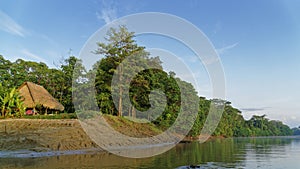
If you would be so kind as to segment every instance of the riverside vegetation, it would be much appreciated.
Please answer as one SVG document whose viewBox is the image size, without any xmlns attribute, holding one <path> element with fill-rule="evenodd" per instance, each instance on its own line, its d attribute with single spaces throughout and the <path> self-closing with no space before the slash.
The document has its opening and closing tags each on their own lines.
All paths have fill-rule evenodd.
<svg viewBox="0 0 300 169">
<path fill-rule="evenodd" d="M 13 62 L 6 59 L 0 55 L 0 108 L 1 118 L 36 118 L 24 116 L 25 108 L 19 95 L 17 89 L 23 82 L 28 81 L 44 86 L 49 92 L 54 97 L 64 106 L 66 115 L 59 115 L 62 117 L 69 118 L 74 118 L 74 114 L 67 115 L 76 111 L 72 102 L 72 90 L 80 90 L 91 85 L 89 80 L 94 72 L 96 77 L 94 86 L 96 90 L 96 99 L 101 113 L 121 118 L 125 116 L 132 118 L 149 119 L 156 129 L 164 130 L 171 126 L 176 119 L 180 110 L 182 99 L 188 98 L 190 102 L 199 100 L 198 116 L 188 136 L 198 136 L 208 114 L 212 100 L 207 99 L 204 97 L 199 97 L 194 87 L 189 83 L 182 80 L 173 72 L 165 72 L 162 68 L 162 63 L 159 57 L 150 57 L 150 53 L 146 52 L 145 47 L 140 46 L 136 43 L 134 33 L 129 31 L 124 25 L 117 28 L 111 28 L 107 34 L 106 41 L 97 43 L 98 48 L 92 51 L 100 60 L 94 65 L 92 70 L 87 71 L 84 67 L 80 59 L 73 56 L 63 60 L 57 68 L 49 68 L 45 63 L 41 63 L 19 59 Z M 233 107 L 229 101 L 219 100 L 225 104 L 224 112 L 222 116 L 221 120 L 212 136 L 236 137 L 237 136 L 263 136 L 292 135 L 293 131 L 286 125 L 280 121 L 270 120 L 264 115 L 260 116 L 255 115 L 249 120 L 245 120 L 242 115 L 240 110 Z M 166 97 L 167 103 L 163 112 L 160 115 L 140 113 L 150 108 L 149 95 L 155 88 L 164 91 Z M 118 95 L 122 96 L 126 86 L 122 85 L 111 87 L 112 80 L 114 72 L 118 72 L 124 75 L 119 80 L 126 82 L 129 88 L 129 92 L 130 104 L 122 104 L 124 100 L 121 96 L 115 105 L 113 101 L 112 90 L 116 90 Z M 89 97 L 89 93 L 83 93 L 76 98 L 81 99 L 87 110 L 91 105 L 84 100 Z M 144 68 L 156 67 L 158 69 L 147 69 L 139 72 L 131 81 L 127 72 L 142 70 L 142 66 Z M 124 68 L 119 66 L 124 59 L 129 59 L 131 65 L 141 65 Z M 183 87 L 189 97 L 183 98 L 180 97 L 181 92 L 178 84 Z M 81 114 L 85 114 L 84 109 Z M 75 84 L 72 89 L 72 83 Z M 39 116 L 43 118 L 48 116 Z M 77 88 L 76 83 L 79 84 Z"/>
</svg>

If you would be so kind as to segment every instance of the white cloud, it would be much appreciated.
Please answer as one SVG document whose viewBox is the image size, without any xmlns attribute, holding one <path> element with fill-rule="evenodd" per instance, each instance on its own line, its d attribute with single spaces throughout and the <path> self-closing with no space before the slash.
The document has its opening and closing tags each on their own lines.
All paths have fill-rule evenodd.
<svg viewBox="0 0 300 169">
<path fill-rule="evenodd" d="M 26 49 L 24 49 L 20 52 L 25 55 L 26 55 L 26 56 L 31 58 L 37 61 L 39 61 L 45 63 L 46 63 L 46 60 L 39 56 L 35 54 L 34 54 Z"/>
<path fill-rule="evenodd" d="M 234 43 L 234 44 L 226 46 L 222 48 L 218 49 L 216 49 L 218 54 L 221 55 L 228 51 L 229 50 L 234 48 L 240 43 Z"/>
<path fill-rule="evenodd" d="M 5 13 L 0 10 L 0 21 L 1 19 L 0 26 L 0 30 L 7 32 L 11 34 L 16 35 L 21 37 L 25 37 L 26 33 L 25 29 L 17 23 L 9 16 Z"/>
<path fill-rule="evenodd" d="M 117 19 L 117 9 L 113 3 L 113 0 L 112 2 L 110 1 L 111 2 L 102 1 L 102 5 L 100 6 L 103 6 L 100 13 L 98 12 L 96 12 L 96 15 L 98 19 L 102 20 L 107 24 L 111 22 L 116 19 Z"/>
</svg>

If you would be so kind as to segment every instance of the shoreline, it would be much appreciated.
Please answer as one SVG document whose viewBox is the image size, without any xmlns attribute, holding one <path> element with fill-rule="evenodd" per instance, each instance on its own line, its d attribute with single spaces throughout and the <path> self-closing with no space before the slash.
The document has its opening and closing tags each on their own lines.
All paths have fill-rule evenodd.
<svg viewBox="0 0 300 169">
<path fill-rule="evenodd" d="M 0 119 L 0 158 L 19 157 L 28 157 L 51 156 L 71 154 L 92 153 L 103 153 L 108 152 L 101 148 L 94 142 L 90 138 L 83 129 L 78 119 Z M 142 127 L 133 125 L 128 130 L 124 130 L 124 125 L 128 125 L 128 121 L 122 122 L 115 119 L 107 119 L 111 122 L 114 122 L 119 125 L 122 130 L 121 132 L 132 132 L 132 128 L 136 129 Z M 165 144 L 161 145 L 149 144 L 149 145 L 133 147 L 127 147 L 124 149 L 140 149 L 158 147 L 164 146 Z M 138 135 L 146 131 L 149 133 L 148 128 L 144 131 L 139 131 Z M 181 143 L 187 141 L 185 138 Z M 188 142 L 197 141 L 195 140 L 191 140 Z M 169 145 L 170 143 L 165 143 Z"/>
<path fill-rule="evenodd" d="M 78 119 L 2 119 L 0 122 L 0 157 L 2 157 L 1 152 L 17 152 L 30 154 L 33 153 L 35 157 L 39 155 L 35 153 L 46 154 L 46 156 L 48 151 L 51 154 L 59 154 L 69 152 L 74 152 L 79 153 L 93 150 L 93 152 L 107 152 L 96 144 L 86 133 L 82 127 Z M 133 137 L 142 135 L 147 136 L 155 135 L 156 134 L 150 130 L 154 130 L 152 125 L 148 125 L 138 126 L 132 125 L 127 121 L 122 120 L 118 121 L 113 121 L 114 119 L 109 119 L 111 117 L 107 117 L 109 122 L 112 124 L 118 124 L 119 128 L 117 130 L 123 129 L 119 132 L 129 133 L 127 132 L 134 133 Z M 166 144 L 154 144 L 140 145 L 133 147 L 126 143 L 124 143 L 125 149 L 138 149 L 158 147 L 164 146 Z M 106 145 L 110 144 L 107 140 Z M 125 129 L 125 124 L 128 127 Z M 165 143 L 168 144 L 175 144 L 173 143 Z"/>
<path fill-rule="evenodd" d="M 14 152 L 17 157 L 22 155 L 29 157 L 37 157 L 41 155 L 46 156 L 73 154 L 106 152 L 90 139 L 83 129 L 78 119 L 0 119 L 0 158 L 14 156 Z M 207 142 L 216 139 L 224 139 L 227 137 L 219 136 L 200 136 L 196 137 L 186 137 L 178 143 L 189 143 L 201 140 L 201 138 L 210 137 L 204 141 Z M 164 146 L 162 145 L 153 145 L 149 144 L 149 145 L 138 147 L 138 149 L 143 148 L 159 146 Z M 124 128 L 124 123 L 116 122 L 121 125 L 120 128 Z M 124 132 L 132 131 L 132 129 L 130 128 Z M 272 136 L 276 138 L 281 136 Z M 134 149 L 133 147 L 129 147 L 129 149 Z M 258 137 L 249 137 L 252 138 L 260 138 Z M 134 128 L 138 126 L 130 126 Z M 139 132 L 134 134 L 140 134 Z M 6 155 L 10 153 L 10 156 Z"/>
<path fill-rule="evenodd" d="M 11 151 L 0 151 L 0 158 L 31 158 L 48 157 L 66 155 L 73 155 L 88 154 L 92 154 L 107 153 L 107 152 L 101 149 L 93 148 L 95 149 L 91 149 L 73 150 L 53 151 L 44 151 L 40 152 L 31 150 L 23 149 Z"/>
<path fill-rule="evenodd" d="M 180 143 L 189 143 L 197 141 L 200 141 L 200 143 L 203 139 L 203 142 L 212 141 L 210 140 L 219 139 L 224 139 L 229 137 L 219 136 L 203 136 L 199 135 L 201 136 L 196 136 L 194 137 L 190 136 L 186 136 L 182 141 L 181 139 Z M 209 137 L 206 139 L 204 138 Z"/>
</svg>

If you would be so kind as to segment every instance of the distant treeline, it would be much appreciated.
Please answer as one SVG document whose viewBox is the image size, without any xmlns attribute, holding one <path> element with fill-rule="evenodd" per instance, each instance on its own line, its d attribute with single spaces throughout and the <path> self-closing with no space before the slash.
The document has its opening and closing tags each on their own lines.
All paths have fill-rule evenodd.
<svg viewBox="0 0 300 169">
<path fill-rule="evenodd" d="M 193 85 L 178 78 L 174 72 L 165 72 L 162 68 L 162 63 L 159 57 L 150 57 L 150 53 L 146 52 L 144 47 L 138 45 L 134 39 L 134 33 L 128 31 L 125 26 L 121 26 L 117 29 L 112 28 L 107 34 L 106 42 L 98 42 L 98 48 L 92 51 L 96 56 L 99 55 L 99 61 L 93 66 L 93 70 L 86 71 L 80 60 L 73 56 L 63 60 L 57 68 L 50 68 L 44 63 L 40 63 L 19 59 L 14 62 L 11 62 L 0 55 L 0 97 L 2 98 L 13 88 L 19 87 L 23 82 L 28 81 L 44 86 L 59 102 L 63 104 L 67 113 L 72 113 L 75 111 L 72 99 L 72 90 L 85 91 L 80 88 L 72 87 L 72 83 L 82 86 L 90 87 L 91 83 L 89 79 L 95 75 L 95 84 L 93 84 L 96 90 L 96 100 L 101 113 L 119 116 L 128 116 L 132 118 L 146 119 L 151 121 L 158 127 L 162 129 L 167 129 L 174 123 L 179 113 L 182 109 L 181 102 L 199 103 L 199 107 L 184 107 L 184 111 L 191 112 L 198 111 L 198 115 L 189 135 L 194 136 L 199 135 L 207 117 L 212 100 L 209 100 L 204 97 L 199 97 Z M 270 120 L 264 116 L 254 116 L 249 120 L 245 120 L 238 109 L 232 107 L 229 101 L 222 101 L 225 105 L 224 112 L 216 130 L 212 135 L 229 137 L 236 136 L 265 136 L 292 135 L 293 131 L 286 125 L 279 121 Z M 154 106 L 161 106 L 161 102 L 167 102 L 162 112 L 142 113 Z M 87 111 L 90 104 L 86 101 L 90 93 L 83 93 L 75 97 L 81 98 L 85 108 Z M 111 85 L 113 77 L 125 84 Z M 125 89 L 129 89 L 128 97 L 129 101 L 125 99 L 126 93 Z M 164 94 L 158 92 L 152 93 L 153 90 L 161 90 Z M 157 97 L 163 99 L 158 99 L 151 100 L 151 97 Z M 119 64 L 126 61 L 127 66 Z M 132 72 L 139 72 L 132 77 Z M 180 96 L 184 90 L 185 97 Z M 0 99 L 0 106 L 3 107 L 3 103 Z M 114 103 L 113 98 L 118 98 Z M 113 76 L 117 74 L 117 78 Z"/>
<path fill-rule="evenodd" d="M 297 129 L 297 127 L 293 128 L 292 127 L 293 135 L 300 135 L 300 125 Z"/>
</svg>

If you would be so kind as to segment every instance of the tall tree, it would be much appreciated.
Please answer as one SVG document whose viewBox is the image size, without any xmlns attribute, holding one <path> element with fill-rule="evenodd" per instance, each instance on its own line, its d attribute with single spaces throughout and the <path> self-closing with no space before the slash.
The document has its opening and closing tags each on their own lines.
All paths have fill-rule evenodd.
<svg viewBox="0 0 300 169">
<path fill-rule="evenodd" d="M 119 64 L 126 58 L 133 56 L 139 56 L 139 58 L 146 58 L 150 55 L 144 49 L 144 47 L 138 46 L 134 39 L 134 33 L 129 31 L 125 26 L 119 26 L 119 29 L 112 28 L 108 31 L 106 39 L 107 43 L 101 42 L 97 43 L 98 49 L 94 52 L 103 56 L 106 58 L 100 61 L 96 67 L 97 71 L 96 82 L 96 88 L 98 92 L 99 96 L 98 98 L 100 107 L 107 109 L 101 106 L 105 106 L 113 107 L 113 103 L 111 103 L 112 97 L 100 93 L 107 93 L 111 92 L 111 83 L 114 73 L 117 72 L 118 74 L 118 79 L 120 82 L 125 81 L 126 83 L 126 72 L 127 72 L 122 64 Z M 117 86 L 118 90 L 118 110 L 117 115 L 122 117 L 123 111 L 123 102 L 124 86 L 120 84 Z M 133 62 L 138 62 L 138 60 L 130 60 Z M 113 112 L 113 110 L 110 111 Z"/>
<path fill-rule="evenodd" d="M 61 93 L 60 97 L 59 97 L 65 107 L 65 110 L 68 112 L 73 112 L 75 111 L 74 106 L 72 100 L 72 93 L 74 89 L 73 88 L 72 84 L 75 83 L 80 82 L 82 78 L 83 80 L 85 77 L 86 72 L 82 64 L 80 59 L 78 59 L 74 56 L 70 56 L 69 58 L 65 59 L 63 64 L 61 66 L 62 77 L 63 77 L 61 85 Z"/>
</svg>

